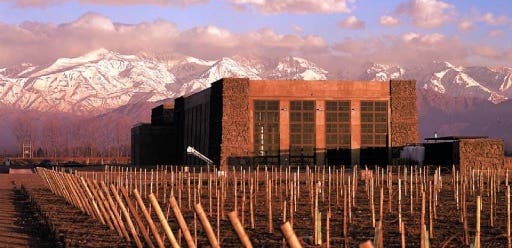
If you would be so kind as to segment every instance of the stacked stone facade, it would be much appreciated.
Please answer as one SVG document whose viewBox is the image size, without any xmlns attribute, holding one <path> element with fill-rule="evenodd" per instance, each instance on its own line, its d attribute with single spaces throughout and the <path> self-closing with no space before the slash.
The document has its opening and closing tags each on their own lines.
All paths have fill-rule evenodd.
<svg viewBox="0 0 512 248">
<path fill-rule="evenodd" d="M 234 164 L 239 165 L 245 161 L 239 158 L 244 158 L 249 156 L 250 146 L 249 131 L 250 127 L 249 112 L 249 79 L 245 78 L 229 78 L 217 83 L 223 83 L 222 96 L 222 136 L 220 156 L 221 160 L 220 163 L 223 167 L 228 164 Z"/>
<path fill-rule="evenodd" d="M 504 164 L 504 144 L 503 140 L 495 139 L 464 139 L 459 141 L 458 149 L 460 165 L 460 169 L 471 168 L 503 168 Z"/>
<path fill-rule="evenodd" d="M 390 106 L 391 110 L 390 125 L 390 146 L 393 148 L 400 148 L 408 144 L 414 144 L 419 142 L 418 117 L 416 98 L 416 80 L 390 80 Z"/>
</svg>

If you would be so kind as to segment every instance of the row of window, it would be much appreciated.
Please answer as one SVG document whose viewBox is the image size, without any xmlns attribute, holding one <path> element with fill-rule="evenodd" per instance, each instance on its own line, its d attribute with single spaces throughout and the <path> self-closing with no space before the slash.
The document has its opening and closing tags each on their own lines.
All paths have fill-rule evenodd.
<svg viewBox="0 0 512 248">
<path fill-rule="evenodd" d="M 316 110 L 314 101 L 290 101 L 290 120 L 289 124 L 290 136 L 290 157 L 299 156 L 302 158 L 305 156 L 314 156 L 316 129 Z M 260 156 L 277 156 L 279 152 L 279 118 L 280 114 L 279 101 L 267 100 L 255 100 L 254 105 L 254 146 L 256 153 Z M 385 147 L 387 143 L 387 131 L 388 107 L 386 101 L 361 101 L 361 147 Z M 350 101 L 326 101 L 325 106 L 325 112 L 326 142 L 327 148 L 350 148 L 351 140 L 351 112 Z"/>
</svg>

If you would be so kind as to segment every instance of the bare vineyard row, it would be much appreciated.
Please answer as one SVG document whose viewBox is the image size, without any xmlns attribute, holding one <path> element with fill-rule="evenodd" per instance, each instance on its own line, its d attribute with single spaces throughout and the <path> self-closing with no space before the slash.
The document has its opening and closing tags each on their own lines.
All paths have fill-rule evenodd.
<svg viewBox="0 0 512 248">
<path fill-rule="evenodd" d="M 495 169 L 469 169 L 460 171 L 452 168 L 451 173 L 442 173 L 441 168 L 410 166 L 392 166 L 369 169 L 337 167 L 308 167 L 304 169 L 281 167 L 233 168 L 227 171 L 219 171 L 212 167 L 193 168 L 161 166 L 151 170 L 107 166 L 103 172 L 58 171 L 38 168 L 37 172 L 54 194 L 64 197 L 68 202 L 116 232 L 128 241 L 133 241 L 137 247 L 182 247 L 200 247 L 206 245 L 217 247 L 288 246 L 292 247 L 319 246 L 352 247 L 358 244 L 380 247 L 419 247 L 504 246 L 511 247 L 509 170 Z M 279 224 L 281 232 L 274 230 L 274 224 Z"/>
</svg>

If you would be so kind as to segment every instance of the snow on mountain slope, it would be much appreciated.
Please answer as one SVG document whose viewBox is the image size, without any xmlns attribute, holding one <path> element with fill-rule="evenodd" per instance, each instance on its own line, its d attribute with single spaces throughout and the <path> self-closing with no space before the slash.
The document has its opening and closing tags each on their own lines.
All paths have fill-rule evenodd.
<svg viewBox="0 0 512 248">
<path fill-rule="evenodd" d="M 363 73 L 359 77 L 351 78 L 335 78 L 321 67 L 305 59 L 291 56 L 276 59 L 234 56 L 229 58 L 225 57 L 218 60 L 205 60 L 198 58 L 183 56 L 173 59 L 158 59 L 142 55 L 122 55 L 103 48 L 75 58 L 61 58 L 49 65 L 34 65 L 25 63 L 12 67 L 0 68 L 0 105 L 24 109 L 82 114 L 100 114 L 127 104 L 136 104 L 140 102 L 154 102 L 183 95 L 187 95 L 209 87 L 212 82 L 224 77 L 244 77 L 254 79 L 296 79 L 311 80 L 340 79 L 373 80 L 384 81 L 400 78 L 417 80 L 419 88 L 451 96 L 484 99 L 493 103 L 499 103 L 512 98 L 512 68 L 497 68 L 477 66 L 469 67 L 456 66 L 447 62 L 435 62 L 428 64 L 409 66 L 369 63 L 362 68 Z"/>
<path fill-rule="evenodd" d="M 170 89 L 175 82 L 175 76 L 168 71 L 164 64 L 154 61 L 131 56 L 122 55 L 101 49 L 76 58 L 61 58 L 50 65 L 34 72 L 28 76 L 22 73 L 22 77 L 0 77 L 0 102 L 24 109 L 34 109 L 42 111 L 71 112 L 79 114 L 98 113 L 121 106 L 131 101 L 134 96 L 143 101 L 155 101 L 175 95 Z"/>
<path fill-rule="evenodd" d="M 268 75 L 268 78 L 275 79 L 292 79 L 315 80 L 326 80 L 328 72 L 317 65 L 305 59 L 296 57 L 292 57 L 288 56 L 283 58 L 279 60 L 275 66 Z"/>
<path fill-rule="evenodd" d="M 364 80 L 383 81 L 387 81 L 391 79 L 394 79 L 403 78 L 406 71 L 404 69 L 397 65 L 390 65 L 374 63 L 370 63 L 365 67 L 367 67 L 360 79 Z"/>
<path fill-rule="evenodd" d="M 424 65 L 412 66 L 406 69 L 396 65 L 387 65 L 371 63 L 366 66 L 365 72 L 361 75 L 360 79 L 365 80 L 369 80 L 384 81 L 397 78 L 413 79 L 417 80 L 418 87 L 454 97 L 467 97 L 485 99 L 495 104 L 506 100 L 512 98 L 512 68 L 502 68 L 496 69 L 488 67 L 470 67 L 456 66 L 448 62 L 432 62 L 434 63 Z"/>
<path fill-rule="evenodd" d="M 184 84 L 180 89 L 179 94 L 184 95 L 204 89 L 210 87 L 211 83 L 212 83 L 224 77 L 238 77 L 254 79 L 262 79 L 258 74 L 258 70 L 254 68 L 247 65 L 244 65 L 230 58 L 224 57 L 211 66 L 209 69 L 204 72 L 196 79 L 194 79 Z"/>
</svg>

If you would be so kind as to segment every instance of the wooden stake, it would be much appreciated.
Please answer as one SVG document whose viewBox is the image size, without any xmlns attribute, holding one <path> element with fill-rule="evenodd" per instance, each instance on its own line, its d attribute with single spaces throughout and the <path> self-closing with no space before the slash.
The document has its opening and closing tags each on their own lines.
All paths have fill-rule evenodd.
<svg viewBox="0 0 512 248">
<path fill-rule="evenodd" d="M 511 218 L 510 199 L 510 187 L 507 183 L 506 187 L 507 187 L 506 195 L 507 201 L 507 240 L 508 248 L 512 248 L 511 231 L 511 222 L 510 224 Z M 507 177 L 508 175 L 508 168 L 507 170 Z"/>
<path fill-rule="evenodd" d="M 476 203 L 476 224 L 475 243 L 475 248 L 480 248 L 480 228 L 481 218 L 480 220 L 481 214 L 481 196 L 477 196 Z"/>
<path fill-rule="evenodd" d="M 153 243 L 150 238 L 149 233 L 136 210 L 135 206 L 129 197 L 127 190 L 123 187 L 120 188 L 120 189 L 123 196 L 131 213 L 134 218 L 139 230 L 142 234 L 148 247 L 154 247 Z"/>
<path fill-rule="evenodd" d="M 175 216 L 182 232 L 185 238 L 185 240 L 187 244 L 187 246 L 192 248 L 196 246 L 194 240 L 191 235 L 186 223 L 185 219 L 184 219 L 180 209 L 179 208 L 176 199 L 172 196 L 169 198 L 169 202 L 171 209 L 172 209 Z"/>
<path fill-rule="evenodd" d="M 133 223 L 129 214 L 127 210 L 114 185 L 110 185 L 111 190 L 117 202 L 120 207 L 125 218 L 125 220 L 128 225 L 130 231 L 135 242 L 138 248 L 143 247 L 142 243 L 136 231 Z"/>
<path fill-rule="evenodd" d="M 220 248 L 220 246 L 205 213 L 200 203 L 194 205 L 195 212 L 197 213 L 198 217 L 203 228 L 206 233 L 211 246 L 216 248 Z"/>
<path fill-rule="evenodd" d="M 149 196 L 150 201 L 152 206 L 156 213 L 169 240 L 173 248 L 178 248 L 180 247 L 170 227 L 166 218 L 162 211 L 154 194 L 151 193 Z"/>
<path fill-rule="evenodd" d="M 252 248 L 253 247 L 251 242 L 249 238 L 237 216 L 237 212 L 235 211 L 228 213 L 228 217 L 240 240 L 240 241 L 244 247 L 248 248 Z"/>
<path fill-rule="evenodd" d="M 159 248 L 163 248 L 164 246 L 162 239 L 150 215 L 144 204 L 142 199 L 137 189 L 135 189 L 131 192 L 133 192 L 137 203 L 142 212 L 145 219 L 148 224 L 151 231 L 156 240 L 157 244 Z"/>
<path fill-rule="evenodd" d="M 297 237 L 294 231 L 289 222 L 285 222 L 282 226 L 281 224 L 281 230 L 290 248 L 302 248 L 302 246 Z"/>
</svg>

